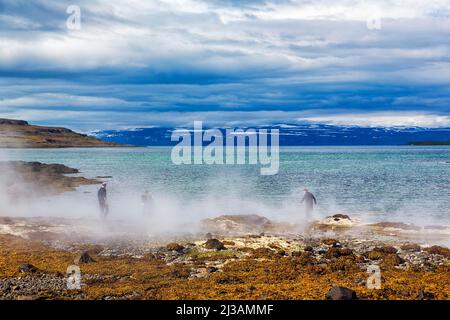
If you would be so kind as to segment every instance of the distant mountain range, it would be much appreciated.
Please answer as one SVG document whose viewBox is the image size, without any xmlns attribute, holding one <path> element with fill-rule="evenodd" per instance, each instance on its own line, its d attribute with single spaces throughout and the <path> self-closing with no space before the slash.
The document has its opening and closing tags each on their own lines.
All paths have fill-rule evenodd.
<svg viewBox="0 0 450 320">
<path fill-rule="evenodd" d="M 363 145 L 436 145 L 447 144 L 450 139 L 450 128 L 422 128 L 418 127 L 398 128 L 384 128 L 341 126 L 318 124 L 279 124 L 270 126 L 251 127 L 257 130 L 260 129 L 279 129 L 280 135 L 280 145 L 285 146 L 323 146 L 327 145 L 340 146 Z M 142 146 L 172 146 L 178 142 L 171 142 L 171 135 L 175 128 L 161 127 L 152 127 L 150 128 L 139 128 L 128 130 L 110 130 L 94 132 L 93 135 L 103 140 L 123 144 Z M 225 137 L 225 128 L 219 128 L 222 132 Z M 193 127 L 185 129 L 192 131 Z"/>
</svg>

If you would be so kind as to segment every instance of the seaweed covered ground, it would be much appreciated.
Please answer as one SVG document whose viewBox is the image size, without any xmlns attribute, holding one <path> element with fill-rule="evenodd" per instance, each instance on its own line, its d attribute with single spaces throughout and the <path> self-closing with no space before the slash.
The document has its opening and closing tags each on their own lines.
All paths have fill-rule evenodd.
<svg viewBox="0 0 450 320">
<path fill-rule="evenodd" d="M 183 239 L 159 241 L 137 240 L 80 241 L 31 239 L 21 236 L 6 234 L 0 235 L 0 298 L 5 299 L 325 299 L 332 286 L 340 286 L 354 290 L 358 299 L 450 299 L 450 250 L 442 246 L 420 245 L 404 239 L 390 240 L 376 240 L 335 232 L 332 238 L 329 232 L 322 234 L 315 232 L 302 236 L 293 234 L 247 233 L 239 235 L 232 234 L 203 233 Z M 67 286 L 67 268 L 72 265 L 79 266 L 81 273 L 81 288 L 69 290 Z M 378 266 L 381 271 L 381 288 L 369 289 L 367 284 L 370 266 Z"/>
</svg>

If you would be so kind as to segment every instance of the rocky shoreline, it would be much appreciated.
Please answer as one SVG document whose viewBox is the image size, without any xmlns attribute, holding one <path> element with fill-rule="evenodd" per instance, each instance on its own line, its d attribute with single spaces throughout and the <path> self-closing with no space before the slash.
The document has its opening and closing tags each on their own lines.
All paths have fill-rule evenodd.
<svg viewBox="0 0 450 320">
<path fill-rule="evenodd" d="M 74 190 L 82 185 L 97 184 L 101 184 L 100 180 L 87 178 L 75 175 L 80 173 L 78 169 L 73 168 L 60 164 L 48 164 L 37 162 L 15 161 L 4 161 L 0 163 L 0 172 L 1 186 L 5 187 L 7 195 L 12 199 L 16 199 L 33 197 L 47 195 L 52 195 Z"/>
<path fill-rule="evenodd" d="M 70 239 L 66 235 L 58 237 L 29 238 L 25 235 L 12 235 L 5 232 L 0 237 L 0 298 L 6 299 L 290 299 L 450 299 L 450 249 L 443 246 L 418 243 L 394 236 L 390 238 L 374 237 L 374 233 L 352 233 L 353 227 L 348 227 L 344 230 L 323 230 L 323 225 L 332 220 L 342 228 L 342 215 L 337 215 L 314 224 L 303 234 L 279 229 L 287 225 L 274 223 L 264 217 L 250 216 L 220 216 L 205 222 L 204 228 L 196 233 L 167 237 L 151 238 L 142 235 L 99 238 L 95 240 L 82 237 Z M 72 264 L 81 268 L 81 286 L 79 290 L 68 290 L 66 269 Z M 375 289 L 368 287 L 369 271 L 374 266 L 380 270 L 381 288 Z M 14 220 L 3 221 L 0 224 L 14 226 Z M 58 226 L 70 222 L 57 221 Z M 384 226 L 394 229 L 392 223 Z M 267 229 L 261 233 L 262 224 Z M 227 220 L 228 224 L 218 223 Z"/>
</svg>

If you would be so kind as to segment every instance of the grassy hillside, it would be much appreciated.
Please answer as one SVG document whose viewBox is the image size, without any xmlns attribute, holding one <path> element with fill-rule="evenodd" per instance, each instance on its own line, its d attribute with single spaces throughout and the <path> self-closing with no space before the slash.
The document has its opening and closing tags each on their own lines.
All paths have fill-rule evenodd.
<svg viewBox="0 0 450 320">
<path fill-rule="evenodd" d="M 22 120 L 0 119 L 0 148 L 53 148 L 76 147 L 117 147 L 122 146 L 112 142 L 108 142 L 86 135 L 77 133 L 69 129 L 57 127 L 51 127 L 31 125 L 27 122 Z"/>
</svg>

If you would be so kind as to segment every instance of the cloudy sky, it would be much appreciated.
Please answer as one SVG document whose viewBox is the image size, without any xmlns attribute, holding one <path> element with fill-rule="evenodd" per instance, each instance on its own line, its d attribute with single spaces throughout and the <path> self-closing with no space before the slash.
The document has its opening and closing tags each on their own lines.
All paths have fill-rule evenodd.
<svg viewBox="0 0 450 320">
<path fill-rule="evenodd" d="M 0 0 L 0 117 L 25 119 L 37 124 L 60 125 L 83 131 L 163 125 L 192 125 L 192 120 L 204 120 L 207 125 L 236 126 L 281 123 L 314 122 L 344 125 L 450 127 L 450 0 L 374 0 L 370 1 L 348 0 L 267 0 L 69 0 Z M 67 7 L 78 4 L 81 14 L 80 30 L 67 27 Z"/>
</svg>

